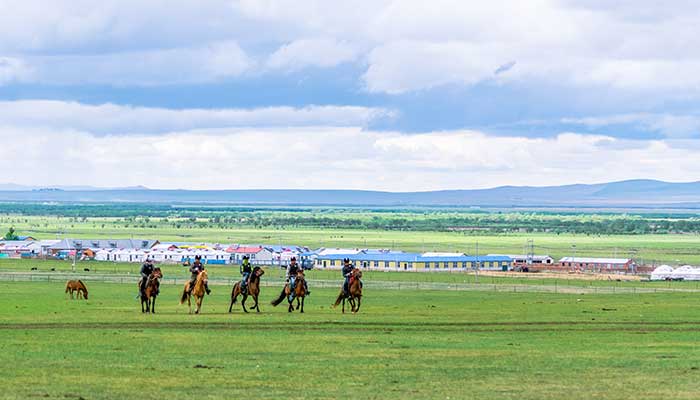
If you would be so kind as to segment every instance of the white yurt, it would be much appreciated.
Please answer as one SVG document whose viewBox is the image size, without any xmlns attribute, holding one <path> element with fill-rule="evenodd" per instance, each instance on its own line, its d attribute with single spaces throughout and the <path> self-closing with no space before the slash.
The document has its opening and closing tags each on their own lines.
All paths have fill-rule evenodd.
<svg viewBox="0 0 700 400">
<path fill-rule="evenodd" d="M 700 269 L 693 267 L 689 265 L 685 265 L 675 269 L 672 274 L 671 272 L 670 278 L 674 279 L 691 280 L 700 280 Z"/>
<path fill-rule="evenodd" d="M 95 260 L 98 261 L 109 261 L 110 251 L 106 249 L 99 249 L 95 254 Z"/>
</svg>

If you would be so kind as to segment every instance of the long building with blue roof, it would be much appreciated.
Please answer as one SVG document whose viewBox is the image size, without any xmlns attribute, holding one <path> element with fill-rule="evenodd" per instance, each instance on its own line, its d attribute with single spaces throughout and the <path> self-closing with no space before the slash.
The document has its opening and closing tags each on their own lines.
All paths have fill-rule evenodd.
<svg viewBox="0 0 700 400">
<path fill-rule="evenodd" d="M 343 260 L 347 258 L 358 268 L 374 270 L 400 270 L 420 272 L 425 271 L 442 271 L 476 269 L 493 270 L 508 270 L 512 268 L 512 259 L 507 256 L 486 256 L 454 255 L 444 256 L 424 255 L 420 253 L 413 253 L 386 251 L 363 251 L 355 254 L 333 254 L 318 256 L 315 261 L 315 267 L 322 269 L 338 269 L 342 267 Z"/>
</svg>

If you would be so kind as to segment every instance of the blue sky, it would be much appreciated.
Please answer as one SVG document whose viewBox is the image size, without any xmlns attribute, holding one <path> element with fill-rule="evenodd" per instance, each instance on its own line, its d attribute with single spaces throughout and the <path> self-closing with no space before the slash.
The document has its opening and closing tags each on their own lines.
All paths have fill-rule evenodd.
<svg viewBox="0 0 700 400">
<path fill-rule="evenodd" d="M 581 2 L 548 0 L 475 2 L 455 1 L 361 1 L 338 3 L 315 1 L 106 1 L 99 8 L 89 1 L 24 1 L 0 1 L 0 121 L 1 157 L 24 168 L 4 173 L 6 183 L 41 185 L 147 186 L 157 188 L 345 188 L 401 191 L 492 187 L 500 185 L 548 185 L 645 178 L 679 181 L 700 180 L 700 168 L 695 161 L 700 133 L 700 34 L 700 10 L 689 0 L 662 6 L 653 1 Z"/>
</svg>

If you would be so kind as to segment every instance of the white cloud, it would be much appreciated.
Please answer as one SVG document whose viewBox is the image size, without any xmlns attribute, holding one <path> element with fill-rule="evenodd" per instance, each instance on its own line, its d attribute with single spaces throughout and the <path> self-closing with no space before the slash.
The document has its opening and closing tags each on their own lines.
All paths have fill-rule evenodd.
<svg viewBox="0 0 700 400">
<path fill-rule="evenodd" d="M 78 55 L 32 56 L 27 58 L 27 62 L 31 64 L 35 71 L 34 81 L 50 84 L 102 84 L 125 85 L 157 85 L 187 83 L 209 82 L 242 75 L 253 68 L 254 62 L 236 43 L 231 41 L 211 43 L 201 47 L 165 49 L 161 50 L 100 54 L 88 56 Z"/>
<path fill-rule="evenodd" d="M 6 83 L 27 80 L 31 75 L 31 68 L 25 64 L 23 60 L 15 58 L 5 57 L 0 57 L 0 86 Z"/>
<path fill-rule="evenodd" d="M 666 113 L 629 113 L 604 116 L 577 118 L 565 118 L 561 119 L 561 123 L 582 125 L 595 128 L 618 125 L 631 125 L 639 129 L 652 132 L 656 132 L 670 138 L 690 138 L 700 136 L 700 116 L 694 115 L 677 115 Z"/>
<path fill-rule="evenodd" d="M 348 61 L 367 66 L 363 84 L 371 91 L 394 93 L 408 92 L 443 85 L 471 85 L 493 78 L 493 70 L 515 60 L 513 68 L 497 76 L 498 84 L 563 85 L 582 90 L 592 87 L 612 88 L 617 91 L 650 93 L 667 98 L 699 93 L 700 35 L 696 34 L 700 10 L 694 1 L 681 1 L 668 5 L 653 1 L 589 2 L 546 0 L 501 0 L 481 2 L 454 0 L 432 0 L 333 2 L 314 0 L 214 0 L 205 2 L 153 0 L 146 3 L 134 0 L 105 0 L 97 7 L 87 0 L 15 1 L 3 0 L 0 8 L 13 11 L 0 14 L 0 55 L 21 59 L 39 71 L 32 78 L 42 82 L 77 83 L 156 84 L 210 81 L 235 77 L 264 65 L 269 73 L 312 67 L 332 67 Z"/>
<path fill-rule="evenodd" d="M 88 132 L 100 135 L 111 134 L 148 134 L 216 128 L 266 126 L 365 126 L 371 122 L 385 118 L 391 118 L 396 114 L 388 109 L 353 106 L 308 106 L 300 108 L 284 107 L 273 107 L 246 109 L 175 109 L 136 107 L 112 104 L 90 105 L 73 102 L 46 100 L 26 100 L 22 101 L 0 101 L 0 123 L 7 126 L 30 127 L 42 127 L 59 131 L 67 129 Z"/>
<path fill-rule="evenodd" d="M 670 142 L 658 140 L 625 142 L 606 136 L 564 133 L 552 138 L 495 137 L 476 131 L 430 132 L 412 135 L 395 132 L 379 132 L 350 127 L 344 128 L 307 127 L 293 128 L 234 128 L 200 129 L 163 134 L 115 135 L 100 136 L 74 129 L 3 126 L 0 130 L 0 139 L 5 144 L 0 150 L 0 156 L 7 165 L 22 165 L 5 173 L 5 180 L 40 185 L 80 185 L 111 186 L 144 185 L 156 188 L 222 189 L 227 188 L 334 188 L 406 191 L 457 188 L 481 188 L 508 184 L 535 185 L 609 181 L 643 177 L 668 180 L 699 180 L 700 172 L 695 156 L 697 149 L 685 142 Z"/>
<path fill-rule="evenodd" d="M 270 56 L 267 61 L 267 67 L 274 69 L 296 70 L 310 66 L 325 67 L 331 67 L 354 60 L 358 56 L 359 50 L 346 42 L 340 42 L 333 39 L 321 39 L 300 39 L 285 45 L 281 47 Z"/>
</svg>

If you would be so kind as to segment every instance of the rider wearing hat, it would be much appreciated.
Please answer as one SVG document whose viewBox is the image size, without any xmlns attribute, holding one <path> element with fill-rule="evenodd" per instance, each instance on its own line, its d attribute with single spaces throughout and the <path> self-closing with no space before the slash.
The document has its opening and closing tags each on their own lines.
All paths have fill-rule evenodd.
<svg viewBox="0 0 700 400">
<path fill-rule="evenodd" d="M 141 279 L 140 284 L 140 295 L 143 296 L 147 283 L 149 276 L 154 272 L 154 266 L 150 257 L 147 257 L 140 270 Z"/>
<path fill-rule="evenodd" d="M 245 255 L 243 259 L 242 263 L 240 267 L 240 272 L 242 276 L 241 287 L 241 292 L 246 293 L 252 272 L 252 268 L 249 262 L 249 256 Z"/>
<path fill-rule="evenodd" d="M 196 280 L 200 272 L 204 270 L 204 267 L 201 260 L 201 255 L 196 255 L 194 263 L 190 266 L 189 270 L 191 273 L 191 278 L 189 286 L 189 293 L 191 294 L 196 282 Z M 212 293 L 208 287 L 208 283 L 204 282 L 206 293 L 208 294 Z"/>
<path fill-rule="evenodd" d="M 349 258 L 346 258 L 342 261 L 344 261 L 344 265 L 341 272 L 344 278 L 343 289 L 344 294 L 347 296 L 349 291 L 349 284 L 350 278 L 354 269 L 354 267 L 351 263 Z"/>
<path fill-rule="evenodd" d="M 296 277 L 298 273 L 302 268 L 297 264 L 296 257 L 292 257 L 286 271 L 286 278 L 290 288 L 290 300 L 294 298 L 295 296 Z M 310 295 L 306 281 L 304 281 L 306 296 Z"/>
</svg>

